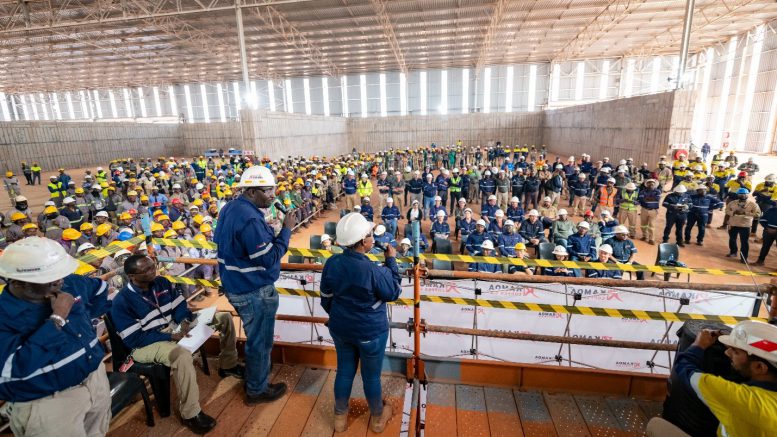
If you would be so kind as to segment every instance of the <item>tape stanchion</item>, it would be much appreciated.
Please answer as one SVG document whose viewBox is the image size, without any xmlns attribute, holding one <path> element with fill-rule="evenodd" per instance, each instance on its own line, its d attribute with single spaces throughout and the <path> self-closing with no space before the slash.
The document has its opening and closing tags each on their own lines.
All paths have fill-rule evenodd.
<svg viewBox="0 0 777 437">
<path fill-rule="evenodd" d="M 691 313 L 684 313 L 589 307 L 565 305 L 529 303 L 508 301 L 422 295 L 421 300 L 425 302 L 469 306 L 477 306 L 490 308 L 537 312 L 618 318 L 674 322 L 681 322 L 689 320 L 700 320 L 721 322 L 725 324 L 735 324 L 740 321 L 747 320 L 766 321 L 762 318 Z M 203 285 L 215 288 L 221 285 L 219 281 L 170 276 L 164 277 L 174 283 L 193 285 Z M 277 288 L 279 294 L 302 297 L 320 297 L 319 292 L 314 290 L 283 288 Z M 413 307 L 413 299 L 399 299 L 391 304 Z"/>
</svg>

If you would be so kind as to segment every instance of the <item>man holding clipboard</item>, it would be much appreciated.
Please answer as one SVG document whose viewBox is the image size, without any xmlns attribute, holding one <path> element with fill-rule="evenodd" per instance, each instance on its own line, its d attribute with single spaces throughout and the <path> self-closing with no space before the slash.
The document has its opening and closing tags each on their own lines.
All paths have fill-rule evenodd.
<svg viewBox="0 0 777 437">
<path fill-rule="evenodd" d="M 126 346 L 132 349 L 131 360 L 145 363 L 156 362 L 171 367 L 180 403 L 180 413 L 184 423 L 193 433 L 204 434 L 216 426 L 216 420 L 201 411 L 199 400 L 199 392 L 192 357 L 192 350 L 197 350 L 212 331 L 209 326 L 220 332 L 219 376 L 223 377 L 232 376 L 240 378 L 244 377 L 244 366 L 238 364 L 235 330 L 231 314 L 227 312 L 216 312 L 209 323 L 196 317 L 188 308 L 186 300 L 168 280 L 157 275 L 156 263 L 148 256 L 134 255 L 125 260 L 124 269 L 130 281 L 115 297 L 111 310 L 111 317 L 119 334 Z M 193 338 L 196 331 L 199 338 Z"/>
</svg>

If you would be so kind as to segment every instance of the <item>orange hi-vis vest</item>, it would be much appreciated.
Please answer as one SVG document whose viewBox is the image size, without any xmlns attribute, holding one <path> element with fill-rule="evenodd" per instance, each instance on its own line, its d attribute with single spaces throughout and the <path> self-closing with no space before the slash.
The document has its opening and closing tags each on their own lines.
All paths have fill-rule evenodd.
<svg viewBox="0 0 777 437">
<path fill-rule="evenodd" d="M 607 187 L 600 187 L 599 192 L 599 200 L 598 202 L 601 207 L 614 208 L 616 195 L 618 191 L 615 187 L 612 187 L 612 192 L 610 193 L 607 192 Z"/>
</svg>

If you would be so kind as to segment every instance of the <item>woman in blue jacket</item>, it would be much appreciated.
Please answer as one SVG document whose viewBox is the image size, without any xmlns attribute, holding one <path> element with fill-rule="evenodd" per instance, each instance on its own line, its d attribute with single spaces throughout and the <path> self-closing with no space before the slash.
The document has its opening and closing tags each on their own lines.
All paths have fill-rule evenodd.
<svg viewBox="0 0 777 437">
<path fill-rule="evenodd" d="M 396 249 L 390 245 L 385 248 L 385 266 L 377 265 L 366 257 L 375 243 L 372 233 L 373 224 L 357 213 L 349 213 L 339 220 L 337 227 L 338 244 L 345 248 L 343 253 L 330 257 L 324 267 L 321 282 L 321 305 L 330 316 L 328 327 L 335 344 L 337 356 L 337 372 L 334 384 L 335 410 L 335 432 L 344 432 L 347 428 L 348 405 L 353 382 L 357 368 L 360 363 L 364 392 L 371 412 L 370 427 L 373 432 L 381 433 L 392 414 L 392 405 L 383 403 L 380 378 L 389 329 L 385 303 L 396 300 L 401 293 L 400 280 L 396 258 Z"/>
</svg>

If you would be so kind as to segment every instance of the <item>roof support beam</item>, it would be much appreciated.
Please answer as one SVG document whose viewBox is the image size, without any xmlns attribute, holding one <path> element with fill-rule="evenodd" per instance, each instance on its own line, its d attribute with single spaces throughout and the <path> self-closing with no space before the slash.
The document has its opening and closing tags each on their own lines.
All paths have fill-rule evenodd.
<svg viewBox="0 0 777 437">
<path fill-rule="evenodd" d="M 396 59 L 398 67 L 402 73 L 407 73 L 408 69 L 406 64 L 404 55 L 399 45 L 393 25 L 386 9 L 386 0 L 370 0 L 377 14 L 377 20 L 381 25 L 383 32 Z"/>
<path fill-rule="evenodd" d="M 606 7 L 590 22 L 558 53 L 553 62 L 561 62 L 572 59 L 577 59 L 585 55 L 585 51 L 639 7 L 646 0 L 610 0 Z"/>
<path fill-rule="evenodd" d="M 508 3 L 507 0 L 497 0 L 488 26 L 485 33 L 475 66 L 475 75 L 476 81 L 479 76 L 480 71 L 486 62 L 489 54 L 493 48 L 493 46 L 495 35 L 501 24 L 504 18 Z"/>
<path fill-rule="evenodd" d="M 324 55 L 316 45 L 309 40 L 291 23 L 287 20 L 285 16 L 272 6 L 266 6 L 268 7 L 254 8 L 250 9 L 263 23 L 280 36 L 286 45 L 294 48 L 300 52 L 302 56 L 314 63 L 320 69 L 322 74 L 329 76 L 340 76 L 342 72 L 339 68 Z"/>
</svg>

